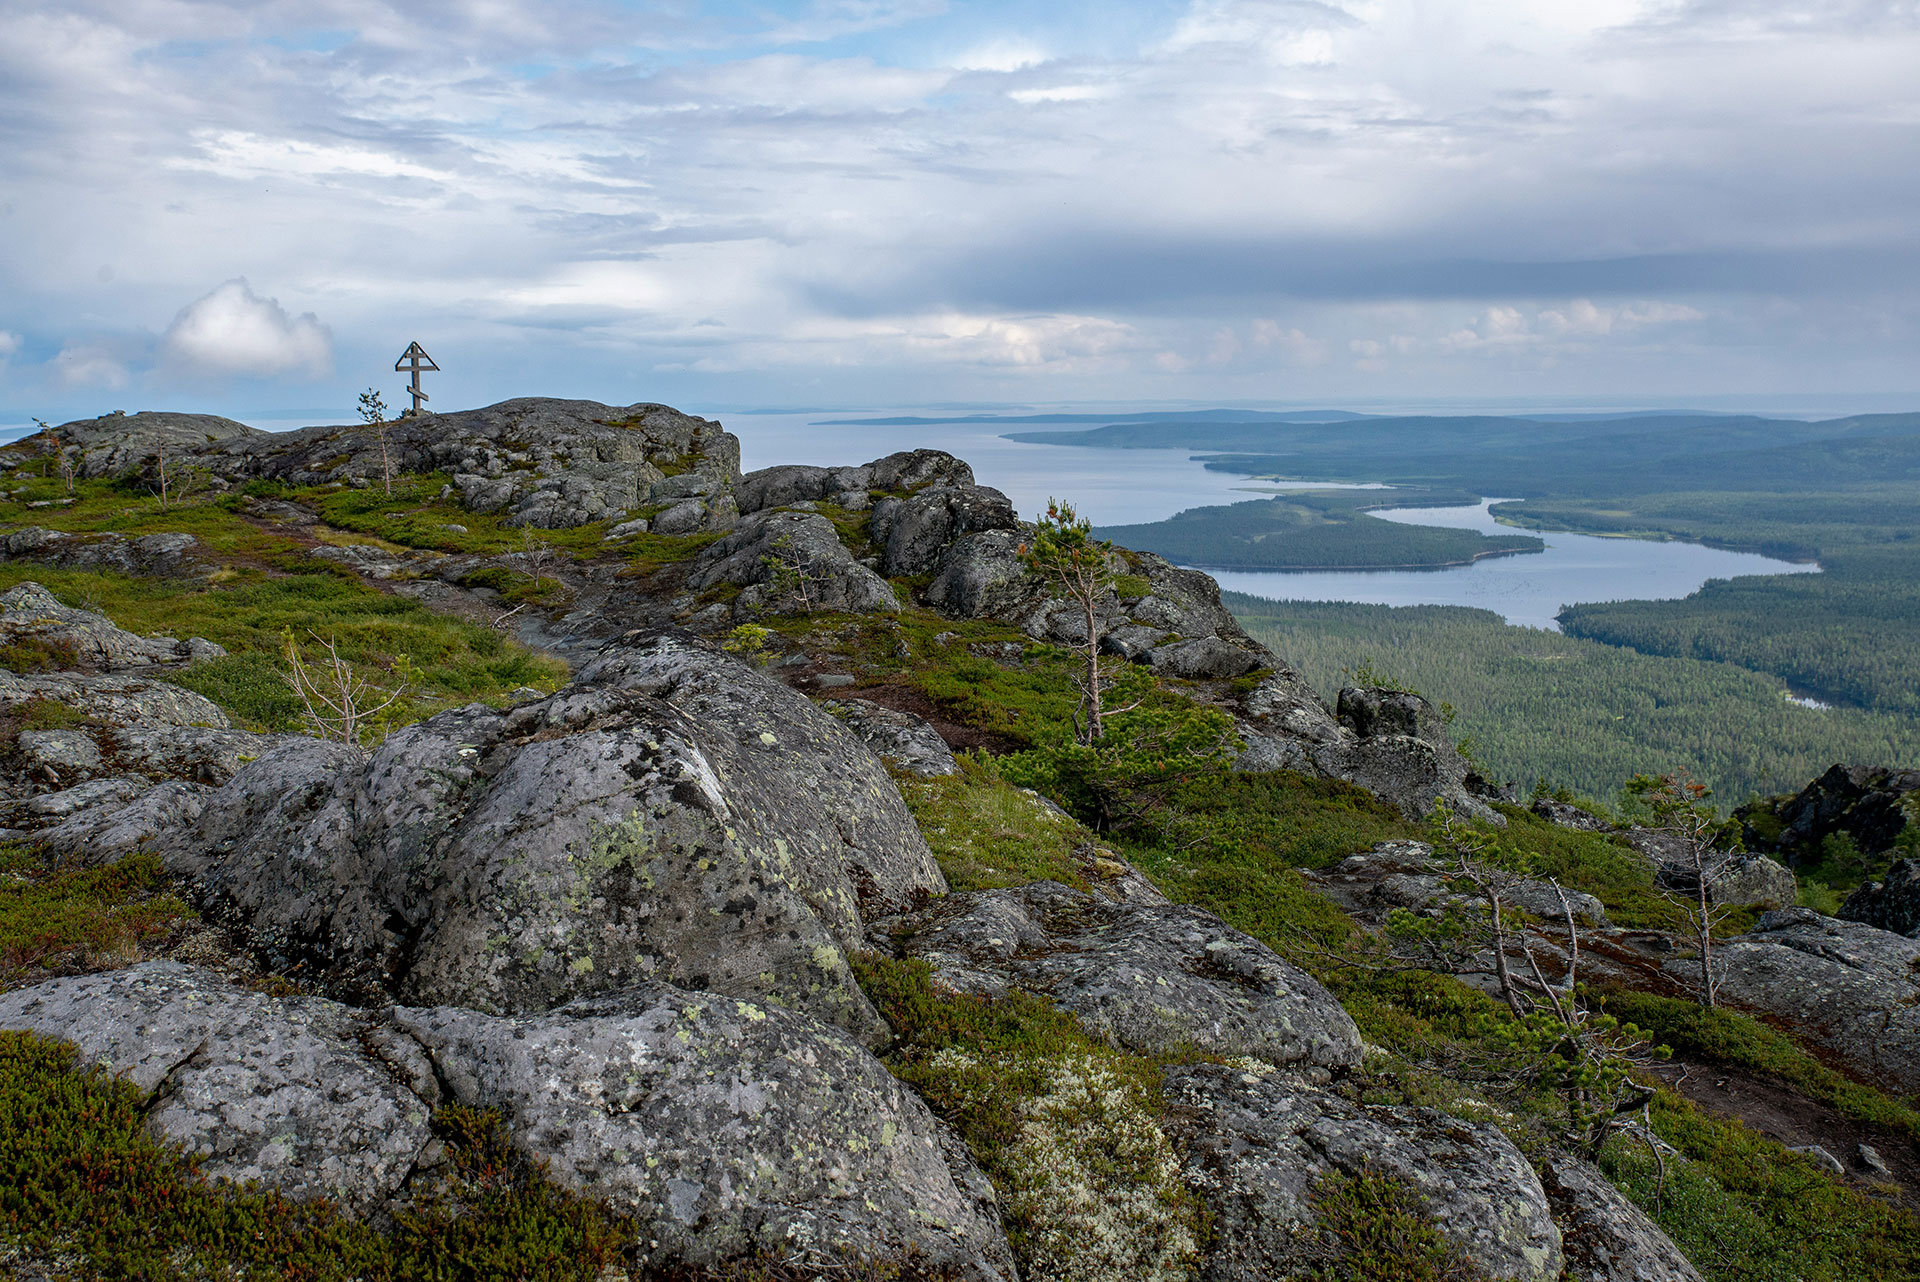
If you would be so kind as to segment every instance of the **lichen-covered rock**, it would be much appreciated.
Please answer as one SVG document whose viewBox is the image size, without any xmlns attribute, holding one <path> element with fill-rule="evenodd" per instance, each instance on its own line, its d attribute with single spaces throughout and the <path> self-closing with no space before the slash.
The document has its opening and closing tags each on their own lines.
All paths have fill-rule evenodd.
<svg viewBox="0 0 1920 1282">
<path fill-rule="evenodd" d="M 1448 884 L 1449 865 L 1434 858 L 1432 848 L 1421 841 L 1399 840 L 1380 843 L 1371 850 L 1350 856 L 1330 869 L 1306 874 L 1308 881 L 1345 911 L 1377 924 L 1396 907 L 1418 911 L 1455 904 L 1476 905 L 1483 902 L 1472 889 Z M 1521 879 L 1504 888 L 1504 901 L 1555 926 L 1562 924 L 1569 909 L 1580 924 L 1604 927 L 1610 926 L 1602 901 L 1588 893 L 1557 886 L 1545 880 Z"/>
<path fill-rule="evenodd" d="M 1108 901 L 1048 880 L 1015 888 L 951 895 L 916 913 L 879 924 L 904 955 L 929 961 L 942 984 L 957 990 L 995 996 L 1013 987 L 1046 995 L 1089 1029 L 1126 1048 L 1150 1054 L 1190 1045 L 1217 1054 L 1254 1056 L 1272 1063 L 1326 1068 L 1358 1064 L 1361 1037 L 1351 1018 L 1325 988 L 1260 943 L 1198 907 Z"/>
<path fill-rule="evenodd" d="M 75 1042 L 83 1063 L 98 1063 L 149 1095 L 148 1125 L 158 1140 L 182 1144 L 209 1175 L 234 1180 L 258 1180 L 294 1198 L 328 1197 L 359 1214 L 380 1207 L 398 1192 L 430 1138 L 428 1107 L 362 1051 L 359 1043 L 371 1021 L 365 1013 L 317 998 L 277 998 L 241 989 L 206 971 L 173 962 L 155 961 L 108 973 L 51 981 L 0 995 L 0 1026 Z"/>
<path fill-rule="evenodd" d="M 764 511 L 744 518 L 735 531 L 702 551 L 694 563 L 687 585 L 696 590 L 729 584 L 745 586 L 733 602 L 731 616 L 737 620 L 749 620 L 762 612 L 802 613 L 821 609 L 849 613 L 895 612 L 900 605 L 892 587 L 874 571 L 856 561 L 830 522 L 815 513 Z"/>
<path fill-rule="evenodd" d="M 1881 880 L 1862 885 L 1850 894 L 1837 914 L 1840 918 L 1859 922 L 1911 938 L 1920 935 L 1920 863 L 1907 859 L 1896 860 Z"/>
<path fill-rule="evenodd" d="M 1750 932 L 1716 946 L 1715 955 L 1721 974 L 1719 993 L 1725 1003 L 1763 1013 L 1834 1056 L 1865 1079 L 1900 1092 L 1920 1091 L 1920 942 L 1868 925 L 1826 917 L 1802 907 L 1765 913 Z M 1697 980 L 1698 962 L 1678 957 L 1665 963 L 1667 972 L 1686 983 Z"/>
<path fill-rule="evenodd" d="M 891 507 L 883 517 L 878 507 L 869 522 L 878 543 L 884 528 L 883 570 L 888 576 L 910 576 L 933 573 L 945 549 L 960 537 L 985 531 L 1018 529 L 1018 522 L 1012 505 L 999 490 L 976 485 L 944 486 L 927 486 Z"/>
<path fill-rule="evenodd" d="M 175 779 L 117 799 L 115 803 L 83 809 L 33 834 L 35 843 L 50 854 L 65 861 L 95 865 L 109 862 L 191 828 L 199 818 L 212 789 L 205 785 Z"/>
<path fill-rule="evenodd" d="M 1702 1282 L 1701 1275 L 1657 1225 L 1590 1163 L 1563 1153 L 1548 1153 L 1537 1167 L 1561 1234 L 1569 1282 Z"/>
<path fill-rule="evenodd" d="M 131 674 L 89 674 L 62 672 L 20 675 L 0 667 L 0 708 L 13 708 L 38 698 L 54 702 L 108 725 L 147 725 L 194 726 L 224 730 L 232 728 L 227 717 L 217 706 L 199 694 L 161 680 Z"/>
<path fill-rule="evenodd" d="M 1616 826 L 1604 819 L 1578 806 L 1546 797 L 1541 797 L 1533 801 L 1529 808 L 1532 813 L 1559 826 L 1581 831 L 1605 833 L 1616 831 Z"/>
<path fill-rule="evenodd" d="M 1797 895 L 1797 880 L 1791 871 L 1766 856 L 1737 853 L 1714 853 L 1705 864 L 1709 902 L 1717 905 L 1756 906 L 1772 909 L 1792 906 Z M 1661 863 L 1657 871 L 1658 885 L 1685 894 L 1698 893 L 1699 872 L 1689 860 L 1680 858 Z"/>
<path fill-rule="evenodd" d="M 1217 1064 L 1196 1064 L 1169 1069 L 1165 1088 L 1170 1112 L 1164 1123 L 1186 1152 L 1188 1175 L 1214 1214 L 1214 1237 L 1198 1275 L 1207 1282 L 1252 1282 L 1321 1276 L 1315 1195 L 1319 1182 L 1335 1173 L 1387 1175 L 1404 1181 L 1423 1195 L 1438 1230 L 1489 1276 L 1523 1282 L 1558 1282 L 1563 1264 L 1562 1242 L 1541 1183 L 1525 1157 L 1493 1126 L 1468 1123 L 1432 1110 L 1408 1110 L 1358 1104 L 1292 1080 L 1285 1074 Z"/>
<path fill-rule="evenodd" d="M 653 502 L 653 490 L 669 469 L 710 479 L 714 496 L 739 478 L 739 442 L 718 424 L 649 402 L 617 408 L 590 401 L 521 398 L 478 409 L 404 417 L 384 426 L 386 458 L 395 472 L 446 472 L 464 504 L 477 511 L 504 513 L 508 524 L 563 528 L 601 520 L 622 521 L 634 509 Z M 385 465 L 380 432 L 362 425 L 310 427 L 287 433 L 238 435 L 203 443 L 180 458 L 230 482 L 269 476 L 295 484 L 379 484 Z"/>
<path fill-rule="evenodd" d="M 949 746 L 933 726 L 918 716 L 862 699 L 828 700 L 821 707 L 845 722 L 882 760 L 893 767 L 924 778 L 949 776 L 958 772 L 958 766 Z"/>
<path fill-rule="evenodd" d="M 452 1008 L 394 1010 L 392 1022 L 421 1043 L 455 1101 L 503 1111 L 517 1147 L 550 1163 L 554 1178 L 635 1218 L 650 1261 L 708 1264 L 766 1249 L 832 1262 L 848 1256 L 919 1263 L 966 1279 L 1012 1279 L 1011 1255 L 991 1207 L 981 1205 L 981 1180 L 920 1101 L 856 1043 L 812 1019 L 745 1001 L 650 983 L 575 1001 L 547 1014 L 505 1019 Z"/>
<path fill-rule="evenodd" d="M 162 449 L 168 451 L 170 462 L 213 441 L 263 436 L 267 433 L 236 421 L 212 415 L 144 411 L 130 415 L 117 411 L 93 419 L 72 421 L 51 429 L 51 435 L 75 452 L 77 475 L 89 478 L 121 475 L 148 466 Z"/>
<path fill-rule="evenodd" d="M 187 643 L 169 638 L 146 638 L 123 630 L 102 614 L 65 606 L 41 585 L 29 580 L 0 595 L 0 646 L 33 646 L 43 649 L 63 669 L 115 672 L 183 662 L 197 655 Z M 201 640 L 199 655 L 217 657 L 226 651 Z"/>
<path fill-rule="evenodd" d="M 351 991 L 510 1013 L 548 1009 L 576 996 L 652 978 L 806 1010 L 865 1037 L 879 1037 L 882 1027 L 852 977 L 845 953 L 863 942 L 863 913 L 888 914 L 946 886 L 885 769 L 849 730 L 798 694 L 728 656 L 681 638 L 656 637 L 610 649 L 558 694 L 499 711 L 475 704 L 396 731 L 372 755 L 312 740 L 269 752 L 208 800 L 197 827 L 163 844 L 170 866 L 241 927 L 275 969 L 306 968 Z"/>
<path fill-rule="evenodd" d="M 1176 677 L 1199 680 L 1215 680 L 1242 676 L 1266 665 L 1265 657 L 1217 637 L 1209 636 L 1154 646 L 1144 652 L 1144 660 L 1157 671 Z"/>
</svg>

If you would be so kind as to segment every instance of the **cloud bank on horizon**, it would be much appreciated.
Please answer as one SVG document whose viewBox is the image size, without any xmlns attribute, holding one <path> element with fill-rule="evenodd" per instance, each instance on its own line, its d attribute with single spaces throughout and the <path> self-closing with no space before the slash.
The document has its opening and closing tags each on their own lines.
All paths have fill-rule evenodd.
<svg viewBox="0 0 1920 1282">
<path fill-rule="evenodd" d="M 1920 6 L 1909 0 L 1517 0 L 1438 6 L 1411 0 L 1060 0 L 1048 5 L 930 0 L 546 0 L 0 0 L 0 408 L 94 413 L 125 405 L 300 412 L 391 381 L 392 358 L 416 338 L 446 367 L 434 402 L 461 406 L 524 393 L 717 405 L 1109 400 L 1349 401 L 1420 397 L 1672 397 L 1858 391 L 1920 400 Z"/>
</svg>

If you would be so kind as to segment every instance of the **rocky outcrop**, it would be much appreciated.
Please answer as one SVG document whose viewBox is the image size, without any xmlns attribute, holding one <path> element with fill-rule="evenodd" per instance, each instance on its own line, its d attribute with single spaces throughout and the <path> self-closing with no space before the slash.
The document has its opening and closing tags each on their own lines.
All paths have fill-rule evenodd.
<svg viewBox="0 0 1920 1282">
<path fill-rule="evenodd" d="M 1529 808 L 1533 814 L 1557 825 L 1579 831 L 1602 833 L 1617 831 L 1617 827 L 1606 820 L 1579 806 L 1547 797 L 1541 797 L 1532 801 Z"/>
<path fill-rule="evenodd" d="M 169 455 L 169 461 L 205 469 L 225 485 L 264 477 L 298 485 L 379 483 L 389 464 L 395 473 L 447 472 L 451 488 L 471 510 L 504 513 L 509 524 L 556 528 L 623 519 L 641 507 L 695 502 L 703 528 L 719 528 L 731 519 L 731 487 L 739 477 L 739 442 L 717 424 L 653 403 L 614 407 L 594 402 L 523 397 L 475 410 L 406 416 L 385 425 L 383 434 L 369 425 L 315 426 L 288 433 L 206 432 Z M 118 453 L 102 453 L 96 474 L 114 474 L 142 466 L 153 449 L 133 436 Z M 143 416 L 56 428 L 64 436 L 85 429 L 109 438 Z"/>
<path fill-rule="evenodd" d="M 986 1180 L 923 1105 L 846 1035 L 804 1016 L 656 983 L 602 994 L 535 1017 L 499 1018 L 457 1008 L 358 1010 L 316 997 L 271 998 L 176 962 L 149 962 L 108 974 L 58 980 L 0 996 L 0 1025 L 75 1042 L 85 1063 L 100 1065 L 147 1093 L 148 1125 L 157 1138 L 182 1144 L 216 1178 L 258 1181 L 295 1199 L 333 1198 L 355 1215 L 407 1203 L 440 1158 L 428 1124 L 433 1107 L 452 1102 L 501 1110 L 514 1146 L 547 1165 L 548 1177 L 634 1218 L 652 1266 L 708 1265 L 765 1251 L 821 1263 L 913 1261 L 938 1275 L 988 1282 L 1015 1277 Z"/>
<path fill-rule="evenodd" d="M 1819 861 L 1826 838 L 1844 833 L 1860 853 L 1871 856 L 1890 850 L 1911 819 L 1911 812 L 1920 789 L 1920 770 L 1835 765 L 1797 794 L 1771 798 L 1738 808 L 1734 816 L 1742 821 L 1744 842 L 1748 849 L 1780 854 L 1789 865 Z"/>
<path fill-rule="evenodd" d="M 307 739 L 269 752 L 208 799 L 197 825 L 162 841 L 170 867 L 234 922 L 274 970 L 315 975 L 347 992 L 508 1013 L 543 1010 L 583 994 L 655 979 L 811 1012 L 869 1038 L 881 1025 L 852 978 L 845 952 L 862 944 L 863 916 L 897 912 L 946 884 L 880 762 L 846 728 L 796 693 L 725 655 L 686 640 L 656 636 L 613 648 L 558 694 L 499 711 L 476 704 L 396 731 L 373 753 Z"/>
<path fill-rule="evenodd" d="M 647 984 L 582 999 L 546 1014 L 504 1019 L 452 1008 L 395 1010 L 391 1022 L 419 1043 L 454 1101 L 502 1110 L 519 1147 L 548 1161 L 564 1181 L 640 1222 L 651 1262 L 708 1264 L 760 1250 L 784 1250 L 825 1263 L 855 1258 L 918 1262 L 966 1279 L 1012 1279 L 1015 1270 L 984 1180 L 921 1102 L 856 1043 L 804 1016 L 709 994 Z"/>
<path fill-rule="evenodd" d="M 142 637 L 122 629 L 100 613 L 67 607 L 37 582 L 24 582 L 0 595 L 0 647 L 46 655 L 46 665 L 74 671 L 125 671 L 223 656 L 227 651 L 198 637 L 189 641 Z"/>
<path fill-rule="evenodd" d="M 1568 1282 L 1702 1282 L 1701 1275 L 1659 1227 L 1590 1163 L 1563 1153 L 1550 1152 L 1540 1162 L 1537 1170 L 1561 1232 Z"/>
<path fill-rule="evenodd" d="M 902 954 L 929 962 L 939 983 L 953 990 L 998 997 L 1012 987 L 1042 994 L 1118 1045 L 1144 1053 L 1160 1053 L 1191 1045 L 1213 1054 L 1254 1056 L 1270 1063 L 1326 1069 L 1359 1063 L 1360 1035 L 1351 1018 L 1325 988 L 1258 941 L 1228 926 L 1213 914 L 1190 906 L 1114 903 L 1048 880 L 1015 888 L 951 895 L 920 912 L 876 924 Z"/>
<path fill-rule="evenodd" d="M 268 434 L 236 421 L 213 415 L 142 411 L 132 415 L 117 411 L 97 418 L 70 422 L 51 429 L 49 435 L 74 453 L 77 475 L 89 478 L 118 476 L 150 466 L 163 448 L 168 454 L 170 463 L 213 442 L 263 437 Z"/>
<path fill-rule="evenodd" d="M 128 575 L 183 576 L 208 567 L 200 560 L 198 540 L 183 532 L 164 532 L 130 538 L 115 532 L 73 534 L 29 525 L 0 535 L 0 555 L 12 559 L 25 559 L 64 567 L 115 571 Z M 194 653 L 185 657 L 205 657 Z"/>
<path fill-rule="evenodd" d="M 1837 915 L 1843 919 L 1859 922 L 1910 938 L 1920 936 L 1920 864 L 1906 858 L 1895 862 L 1881 880 L 1860 886 L 1848 896 Z"/>
<path fill-rule="evenodd" d="M 1431 847 L 1419 841 L 1398 840 L 1380 843 L 1370 851 L 1350 856 L 1329 870 L 1303 874 L 1312 885 L 1347 912 L 1372 924 L 1380 924 L 1394 908 L 1418 912 L 1482 903 L 1470 885 L 1449 883 L 1450 866 L 1434 857 Z M 1579 925 L 1606 928 L 1609 924 L 1602 902 L 1592 895 L 1534 879 L 1520 879 L 1505 888 L 1504 901 L 1558 928 L 1570 909 Z"/>
<path fill-rule="evenodd" d="M 1564 1260 L 1561 1239 L 1544 1189 L 1525 1157 L 1494 1126 L 1468 1123 L 1438 1112 L 1363 1105 L 1300 1083 L 1283 1073 L 1218 1064 L 1196 1064 L 1169 1069 L 1165 1089 L 1171 1113 L 1164 1123 L 1186 1152 L 1188 1180 L 1201 1192 L 1214 1216 L 1214 1237 L 1199 1276 L 1209 1282 L 1250 1282 L 1314 1276 L 1329 1252 L 1316 1230 L 1321 1218 L 1317 1197 L 1330 1179 L 1367 1174 L 1399 1179 L 1418 1193 L 1438 1230 L 1488 1276 L 1530 1282 L 1558 1282 Z"/>
<path fill-rule="evenodd" d="M 735 531 L 706 549 L 695 559 L 687 585 L 697 591 L 728 585 L 743 587 L 731 603 L 731 618 L 745 622 L 763 613 L 810 613 L 817 610 L 857 613 L 895 612 L 900 605 L 892 587 L 872 569 L 856 561 L 827 518 L 812 513 L 769 510 L 746 517 Z"/>
<path fill-rule="evenodd" d="M 1826 917 L 1802 907 L 1765 913 L 1750 932 L 1719 945 L 1715 954 L 1722 975 L 1719 991 L 1723 1002 L 1764 1014 L 1832 1055 L 1864 1079 L 1901 1092 L 1920 1091 L 1920 943 L 1872 926 Z M 1685 983 L 1697 979 L 1698 963 L 1687 958 L 1667 961 L 1666 971 Z"/>
<path fill-rule="evenodd" d="M 1715 905 L 1736 906 L 1755 906 L 1771 909 L 1792 907 L 1798 892 L 1797 880 L 1790 870 L 1766 856 L 1735 852 L 1713 854 L 1705 864 L 1705 873 L 1709 902 Z M 1697 893 L 1701 873 L 1688 859 L 1671 859 L 1659 865 L 1656 873 L 1657 885 L 1688 897 Z"/>
<path fill-rule="evenodd" d="M 903 499 L 887 497 L 874 505 L 869 521 L 870 539 L 883 549 L 882 571 L 891 577 L 933 574 L 947 549 L 967 535 L 987 531 L 1014 531 L 1020 527 L 1011 502 L 997 489 L 970 484 L 928 486 Z"/>
<path fill-rule="evenodd" d="M 1458 815 L 1503 827 L 1506 819 L 1470 790 L 1470 768 L 1451 741 L 1445 721 L 1426 699 L 1412 692 L 1351 686 L 1338 693 L 1337 716 L 1329 713 L 1296 673 L 1280 668 L 1242 698 L 1239 708 L 1243 749 L 1234 764 L 1245 772 L 1285 769 L 1343 779 L 1370 790 L 1412 819 L 1424 818 L 1442 801 Z"/>
<path fill-rule="evenodd" d="M 899 452 L 863 465 L 831 468 L 800 465 L 784 465 L 763 469 L 743 477 L 737 489 L 739 510 L 743 514 L 802 503 L 830 501 L 844 508 L 861 511 L 869 506 L 872 491 L 894 492 L 915 490 L 927 486 L 973 487 L 976 478 L 968 464 L 942 451 L 922 449 Z"/>
<path fill-rule="evenodd" d="M 821 705 L 824 710 L 841 719 L 881 760 L 894 768 L 924 778 L 951 776 L 959 770 L 950 747 L 932 725 L 920 717 L 862 699 L 828 700 Z"/>
<path fill-rule="evenodd" d="M 366 1014 L 320 999 L 280 999 L 241 989 L 206 971 L 173 962 L 149 962 L 105 974 L 58 980 L 0 995 L 0 1026 L 69 1040 L 80 1048 L 82 1063 L 98 1063 L 147 1094 L 148 1125 L 156 1136 L 202 1158 L 206 1174 L 236 1181 L 259 1180 L 295 1198 L 331 1197 L 359 1214 L 382 1206 L 398 1194 L 430 1140 L 429 1107 L 361 1048 L 371 1021 Z"/>
</svg>

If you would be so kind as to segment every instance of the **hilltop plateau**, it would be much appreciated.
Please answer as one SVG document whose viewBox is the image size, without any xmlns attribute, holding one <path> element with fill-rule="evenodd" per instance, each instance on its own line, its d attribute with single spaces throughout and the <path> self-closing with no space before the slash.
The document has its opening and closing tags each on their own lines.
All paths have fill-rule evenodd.
<svg viewBox="0 0 1920 1282">
<path fill-rule="evenodd" d="M 1792 869 L 1847 846 L 1869 865 L 1906 847 L 1920 775 L 1847 768 L 1724 821 L 1677 782 L 1648 781 L 1639 810 L 1614 815 L 1483 777 L 1421 694 L 1355 681 L 1328 701 L 1237 622 L 1211 578 L 1149 552 L 1102 545 L 1066 515 L 1021 515 L 962 460 L 934 450 L 744 473 L 730 432 L 667 407 L 524 398 L 477 410 L 269 435 L 211 416 L 139 413 L 66 424 L 0 450 L 0 1165 L 0 1252 L 21 1276 L 1155 1279 L 1844 1279 L 1920 1273 L 1920 923 L 1905 862 L 1825 914 L 1803 905 Z"/>
</svg>

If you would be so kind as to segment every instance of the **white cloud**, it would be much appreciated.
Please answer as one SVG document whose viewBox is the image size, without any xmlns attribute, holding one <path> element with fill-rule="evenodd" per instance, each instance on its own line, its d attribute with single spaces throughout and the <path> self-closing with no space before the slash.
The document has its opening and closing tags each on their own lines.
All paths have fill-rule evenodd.
<svg viewBox="0 0 1920 1282">
<path fill-rule="evenodd" d="M 257 296 L 243 277 L 223 284 L 181 310 L 161 339 L 167 360 L 193 371 L 225 375 L 258 375 L 301 374 L 311 377 L 325 376 L 332 368 L 331 332 L 310 312 L 292 318 L 275 299 Z"/>
<path fill-rule="evenodd" d="M 953 65 L 958 69 L 1007 73 L 1042 64 L 1048 60 L 1048 54 L 1035 43 L 1015 38 L 999 38 L 976 46 L 954 60 Z"/>
<path fill-rule="evenodd" d="M 23 341 L 20 335 L 0 329 L 0 363 L 3 363 L 19 351 Z"/>
<path fill-rule="evenodd" d="M 53 359 L 52 366 L 61 383 L 71 389 L 95 387 L 117 389 L 127 387 L 131 376 L 128 367 L 119 357 L 105 347 L 89 343 L 66 345 Z"/>
</svg>

